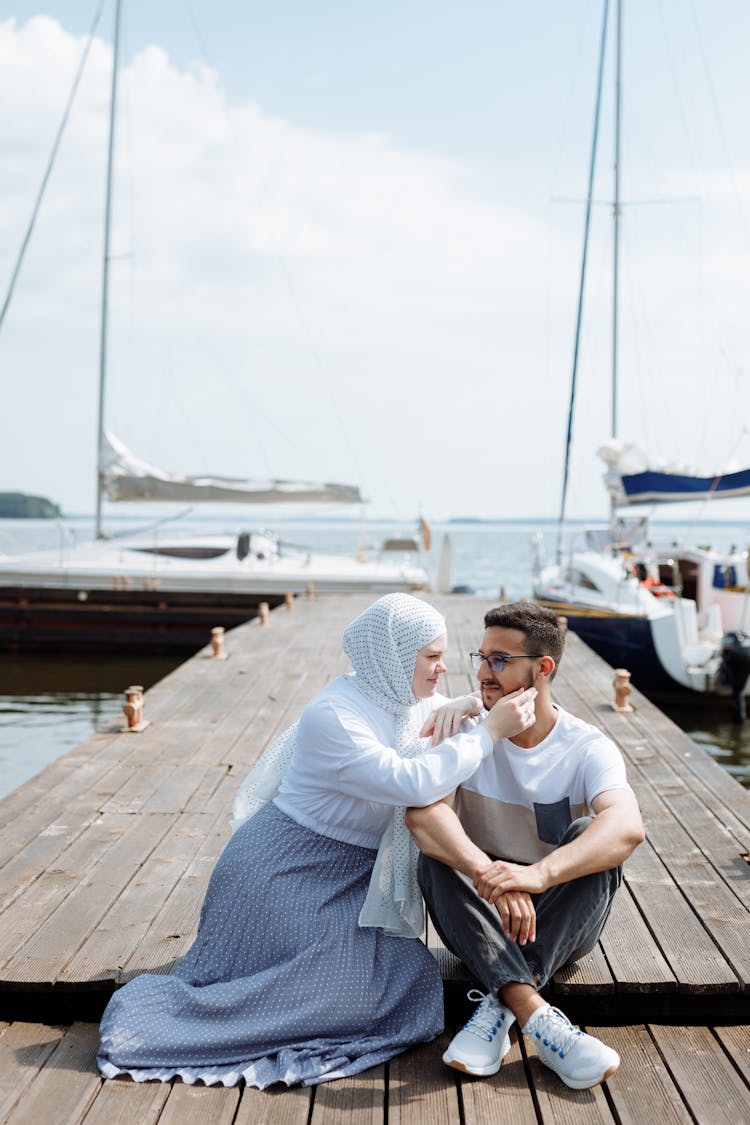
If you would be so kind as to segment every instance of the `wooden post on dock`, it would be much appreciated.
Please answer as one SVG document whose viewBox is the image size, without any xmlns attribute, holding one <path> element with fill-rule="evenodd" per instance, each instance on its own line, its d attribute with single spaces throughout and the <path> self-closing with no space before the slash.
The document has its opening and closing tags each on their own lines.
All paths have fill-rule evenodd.
<svg viewBox="0 0 750 1125">
<path fill-rule="evenodd" d="M 227 657 L 223 649 L 225 630 L 224 626 L 218 626 L 211 629 L 211 638 L 212 658 L 216 660 L 225 660 Z"/>
<path fill-rule="evenodd" d="M 264 627 L 268 625 L 269 621 L 269 603 L 265 602 L 260 602 L 258 608 L 258 613 L 261 627 Z"/>
<path fill-rule="evenodd" d="M 121 729 L 121 733 L 141 733 L 149 724 L 149 720 L 144 719 L 143 710 L 144 706 L 143 693 L 143 687 L 139 685 L 134 685 L 125 690 L 126 702 L 122 708 L 128 724 Z"/>
</svg>

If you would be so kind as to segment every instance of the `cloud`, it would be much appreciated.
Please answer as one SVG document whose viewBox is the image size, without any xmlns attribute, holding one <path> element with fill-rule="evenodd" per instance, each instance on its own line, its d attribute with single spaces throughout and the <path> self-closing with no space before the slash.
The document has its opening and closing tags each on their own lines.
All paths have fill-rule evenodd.
<svg viewBox="0 0 750 1125">
<path fill-rule="evenodd" d="M 174 471 L 353 479 L 372 496 L 374 510 L 410 516 L 420 500 L 434 514 L 524 515 L 557 510 L 582 227 L 580 208 L 542 208 L 496 197 L 476 169 L 433 151 L 405 151 L 384 135 L 304 128 L 250 101 L 229 100 L 218 74 L 207 68 L 179 69 L 161 46 L 142 49 L 121 68 L 112 246 L 107 422 L 141 457 Z M 48 494 L 77 510 L 92 506 L 103 207 L 111 49 L 95 42 L 0 347 L 12 433 L 9 438 L 10 486 Z M 84 43 L 44 16 L 22 25 L 0 22 L 0 125 L 4 138 L 0 208 L 0 278 L 9 275 Z M 592 452 L 608 433 L 609 251 L 592 252 L 581 356 L 585 388 L 576 429 L 578 505 L 594 511 L 603 496 Z M 659 341 L 676 366 L 686 361 L 670 291 L 685 274 L 684 261 L 644 238 L 640 248 L 653 304 L 671 328 Z M 738 266 L 715 241 L 715 265 L 725 272 Z M 606 245 L 606 218 L 598 216 L 599 235 Z M 629 363 L 634 346 L 631 338 L 622 346 Z"/>
</svg>

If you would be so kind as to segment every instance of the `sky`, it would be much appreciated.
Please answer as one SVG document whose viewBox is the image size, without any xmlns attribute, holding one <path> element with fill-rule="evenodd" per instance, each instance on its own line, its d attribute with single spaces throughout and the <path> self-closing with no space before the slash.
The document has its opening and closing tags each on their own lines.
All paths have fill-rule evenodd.
<svg viewBox="0 0 750 1125">
<path fill-rule="evenodd" d="M 140 457 L 173 473 L 343 481 L 361 486 L 372 517 L 554 517 L 559 512 L 603 0 L 380 0 L 276 0 L 130 0 L 124 2 L 116 132 L 105 408 L 106 425 Z M 621 246 L 617 434 L 660 459 L 712 473 L 750 464 L 750 135 L 749 4 L 744 0 L 624 0 L 622 43 Z M 112 0 L 0 0 L 0 304 L 6 291 L 96 11 L 102 15 L 0 337 L 0 489 L 47 495 L 72 514 L 94 509 L 104 198 L 114 11 Z M 614 0 L 610 22 L 579 358 L 567 510 L 570 516 L 604 516 L 608 506 L 597 449 L 611 434 Z M 749 501 L 726 501 L 720 517 L 750 519 Z"/>
</svg>

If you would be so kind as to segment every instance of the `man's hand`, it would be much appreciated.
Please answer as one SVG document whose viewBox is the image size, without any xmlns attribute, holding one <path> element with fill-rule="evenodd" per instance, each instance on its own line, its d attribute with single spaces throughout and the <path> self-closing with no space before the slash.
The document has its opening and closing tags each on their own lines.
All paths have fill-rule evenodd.
<svg viewBox="0 0 750 1125">
<path fill-rule="evenodd" d="M 500 917 L 504 932 L 513 941 L 517 941 L 520 946 L 524 946 L 528 941 L 534 942 L 536 938 L 536 917 L 534 905 L 529 895 L 522 892 L 509 892 L 505 894 L 499 894 L 494 901 Z"/>
<path fill-rule="evenodd" d="M 546 880 L 539 864 L 522 865 L 497 859 L 487 868 L 477 873 L 474 879 L 474 886 L 481 897 L 487 901 L 496 904 L 501 896 L 511 893 L 539 894 L 548 888 L 549 884 Z"/>
<path fill-rule="evenodd" d="M 478 696 L 468 695 L 451 701 L 433 710 L 420 731 L 420 737 L 427 737 L 432 735 L 432 745 L 436 745 L 446 738 L 451 737 L 459 732 L 465 718 L 478 715 L 482 709 L 481 701 Z"/>
</svg>

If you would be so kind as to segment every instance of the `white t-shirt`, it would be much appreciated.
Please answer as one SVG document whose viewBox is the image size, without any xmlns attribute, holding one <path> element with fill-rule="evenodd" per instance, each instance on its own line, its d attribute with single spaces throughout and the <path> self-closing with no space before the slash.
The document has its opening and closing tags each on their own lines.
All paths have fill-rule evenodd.
<svg viewBox="0 0 750 1125">
<path fill-rule="evenodd" d="M 629 789 L 623 758 L 615 743 L 596 728 L 557 706 L 557 719 L 550 733 L 540 744 L 526 750 L 505 739 L 496 743 L 492 754 L 485 758 L 477 770 L 457 791 L 454 807 L 465 831 L 476 845 L 493 856 L 521 863 L 533 863 L 556 848 L 564 831 L 573 820 L 593 812 L 591 802 L 602 792 L 614 789 Z"/>
<path fill-rule="evenodd" d="M 353 675 L 341 675 L 307 705 L 300 720 L 295 753 L 273 802 L 296 822 L 340 841 L 377 849 L 395 806 L 427 806 L 452 792 L 463 781 L 472 775 L 483 758 L 492 753 L 492 740 L 481 725 L 427 749 L 413 758 L 402 758 L 393 747 L 396 717 L 367 698 L 357 687 Z M 422 723 L 431 711 L 448 700 L 439 694 L 417 703 Z"/>
</svg>

